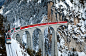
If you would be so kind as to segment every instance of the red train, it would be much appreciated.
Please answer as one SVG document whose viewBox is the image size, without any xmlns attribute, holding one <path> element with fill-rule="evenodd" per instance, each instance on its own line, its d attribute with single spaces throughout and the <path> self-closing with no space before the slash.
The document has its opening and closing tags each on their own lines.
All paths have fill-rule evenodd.
<svg viewBox="0 0 86 56">
<path fill-rule="evenodd" d="M 60 22 L 56 22 L 44 23 L 37 24 L 29 25 L 21 27 L 21 26 L 14 28 L 8 31 L 8 33 L 13 34 L 14 33 L 23 29 L 29 28 L 32 27 L 41 26 L 45 25 L 58 24 L 63 23 L 67 23 L 67 21 L 62 21 Z M 6 43 L 11 43 L 11 38 L 9 34 L 8 34 L 6 40 L 7 40 Z"/>
<path fill-rule="evenodd" d="M 56 22 L 44 23 L 36 24 L 24 26 L 20 26 L 12 29 L 7 32 L 10 32 L 12 34 L 15 32 L 19 31 L 23 29 L 33 27 L 46 25 L 57 24 L 63 23 L 67 23 L 67 21 L 59 21 L 61 22 Z"/>
</svg>

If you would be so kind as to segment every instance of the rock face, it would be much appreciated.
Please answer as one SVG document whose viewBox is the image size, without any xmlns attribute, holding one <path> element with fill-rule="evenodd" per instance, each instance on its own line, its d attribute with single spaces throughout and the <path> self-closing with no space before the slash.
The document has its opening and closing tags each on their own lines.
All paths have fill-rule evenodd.
<svg viewBox="0 0 86 56">
<path fill-rule="evenodd" d="M 5 41 L 5 31 L 3 25 L 3 21 L 4 17 L 0 14 L 0 52 L 1 56 L 8 56 L 6 54 Z"/>
<path fill-rule="evenodd" d="M 53 2 L 49 2 L 48 5 L 48 22 L 53 20 L 50 19 L 52 19 L 51 16 L 51 8 L 53 4 Z"/>
</svg>

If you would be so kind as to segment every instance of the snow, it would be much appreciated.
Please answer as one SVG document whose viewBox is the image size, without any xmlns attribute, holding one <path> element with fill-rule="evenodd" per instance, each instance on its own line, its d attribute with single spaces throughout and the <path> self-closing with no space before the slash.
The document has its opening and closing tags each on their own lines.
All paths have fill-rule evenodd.
<svg viewBox="0 0 86 56">
<path fill-rule="evenodd" d="M 29 56 L 25 51 L 24 49 L 20 48 L 20 45 L 16 40 L 12 39 L 11 42 L 12 40 L 11 44 L 5 44 L 6 46 L 7 56 L 11 55 L 12 56 L 24 56 L 24 54 L 27 56 Z"/>
<path fill-rule="evenodd" d="M 69 20 L 74 21 L 74 19 L 72 18 Z"/>
<path fill-rule="evenodd" d="M 60 1 L 60 3 L 55 4 L 55 5 L 58 9 L 61 4 L 63 6 L 60 8 L 66 8 L 67 10 L 67 7 L 64 2 Z"/>
<path fill-rule="evenodd" d="M 5 15 L 9 13 L 11 10 L 8 10 L 5 14 Z"/>
<path fill-rule="evenodd" d="M 85 28 L 83 27 L 80 28 L 82 32 L 85 32 Z"/>
<path fill-rule="evenodd" d="M 78 6 L 76 6 L 75 12 L 78 12 Z"/>
<path fill-rule="evenodd" d="M 64 39 L 62 37 L 61 40 L 60 45 L 63 47 L 65 43 Z"/>
<path fill-rule="evenodd" d="M 61 52 L 59 50 L 58 52 L 58 56 L 61 56 Z"/>
<path fill-rule="evenodd" d="M 86 56 L 84 52 L 78 52 L 78 55 L 81 56 Z"/>
<path fill-rule="evenodd" d="M 78 10 L 82 13 L 83 13 L 83 9 Z"/>
<path fill-rule="evenodd" d="M 38 3 L 41 3 L 41 0 L 38 0 Z"/>
<path fill-rule="evenodd" d="M 70 7 L 73 7 L 72 2 L 71 4 L 70 0 L 64 0 L 68 3 L 66 4 L 69 4 Z"/>
<path fill-rule="evenodd" d="M 59 8 L 59 5 L 57 4 L 54 5 L 58 8 Z"/>
<path fill-rule="evenodd" d="M 27 0 L 27 3 L 29 3 L 29 0 Z"/>
<path fill-rule="evenodd" d="M 67 12 L 66 14 L 67 11 L 65 10 L 63 11 L 65 16 L 66 16 Z"/>
<path fill-rule="evenodd" d="M 20 22 L 20 20 L 16 20 L 16 17 L 15 19 L 15 23 L 14 21 L 13 26 L 15 26 L 15 28 L 21 25 Z"/>
<path fill-rule="evenodd" d="M 85 26 L 86 24 L 86 19 L 85 21 Z"/>
<path fill-rule="evenodd" d="M 43 18 L 40 23 L 45 23 L 49 21 L 46 21 L 47 17 L 48 16 L 44 15 L 41 17 Z"/>
<path fill-rule="evenodd" d="M 3 14 L 3 8 L 0 9 L 0 14 Z"/>
<path fill-rule="evenodd" d="M 24 33 L 22 38 L 24 39 L 22 39 L 24 43 L 27 43 L 27 37 L 26 39 L 27 36 L 25 32 Z"/>
<path fill-rule="evenodd" d="M 59 5 L 62 5 L 64 9 L 65 7 L 67 10 L 67 7 L 64 2 L 60 1 Z"/>
<path fill-rule="evenodd" d="M 2 36 L 0 33 L 0 38 Z"/>
<path fill-rule="evenodd" d="M 76 26 L 74 29 L 75 33 L 78 29 Z"/>
<path fill-rule="evenodd" d="M 0 55 L 2 55 L 1 53 Z"/>
<path fill-rule="evenodd" d="M 81 23 L 76 24 L 80 26 L 81 26 Z"/>
<path fill-rule="evenodd" d="M 65 51 L 68 49 L 66 45 L 65 47 L 66 48 L 60 51 L 58 49 L 58 56 L 62 56 L 60 55 L 64 56 L 67 56 L 73 53 L 72 50 L 69 54 L 69 51 Z M 80 52 L 76 51 L 78 52 L 74 52 L 74 54 L 78 54 L 78 56 L 86 56 L 86 54 L 84 52 Z M 57 43 L 58 47 L 56 47 L 60 49 L 60 45 L 61 44 Z M 71 46 L 71 48 L 72 48 L 72 47 Z M 61 53 L 61 51 L 62 51 L 62 52 Z"/>
<path fill-rule="evenodd" d="M 44 41 L 45 43 L 45 37 L 47 40 L 47 37 L 46 37 L 48 33 L 48 27 L 47 27 L 44 32 L 44 38 L 45 36 Z"/>
<path fill-rule="evenodd" d="M 71 30 L 73 28 L 71 26 L 73 25 L 68 25 L 68 30 Z"/>
</svg>

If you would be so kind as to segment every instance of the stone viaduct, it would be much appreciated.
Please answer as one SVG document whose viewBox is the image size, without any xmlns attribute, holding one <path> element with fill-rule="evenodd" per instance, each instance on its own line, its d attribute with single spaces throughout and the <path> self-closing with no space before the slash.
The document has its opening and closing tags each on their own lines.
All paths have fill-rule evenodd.
<svg viewBox="0 0 86 56">
<path fill-rule="evenodd" d="M 39 44 L 38 42 L 39 46 L 39 50 L 40 48 L 42 52 L 42 56 L 45 56 L 45 48 L 44 44 L 45 46 L 44 41 L 44 30 L 48 27 L 52 27 L 52 41 L 51 52 L 51 56 L 58 56 L 58 52 L 57 43 L 57 33 L 56 32 L 58 27 L 62 25 L 66 25 L 67 27 L 67 22 L 63 21 L 61 22 L 57 22 L 47 23 L 43 23 L 37 24 L 26 26 L 21 27 L 21 29 L 17 31 L 15 30 L 13 34 L 13 37 L 11 38 L 15 39 L 21 43 L 22 43 L 22 37 L 24 32 L 26 32 L 27 36 L 27 41 L 26 48 L 34 49 L 33 48 L 33 43 L 32 38 L 34 37 L 32 37 L 34 30 L 38 28 L 39 30 L 40 28 L 39 35 Z"/>
</svg>

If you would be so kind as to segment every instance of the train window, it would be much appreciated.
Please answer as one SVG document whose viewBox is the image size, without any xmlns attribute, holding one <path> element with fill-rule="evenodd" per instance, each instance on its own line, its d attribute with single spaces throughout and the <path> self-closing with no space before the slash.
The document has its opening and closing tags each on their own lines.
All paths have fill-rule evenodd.
<svg viewBox="0 0 86 56">
<path fill-rule="evenodd" d="M 7 41 L 11 41 L 11 39 L 7 39 Z"/>
<path fill-rule="evenodd" d="M 19 28 L 21 27 L 18 27 L 14 29 L 18 30 L 21 29 Z"/>
<path fill-rule="evenodd" d="M 14 31 L 14 29 L 12 29 L 11 32 L 12 34 Z"/>
</svg>

